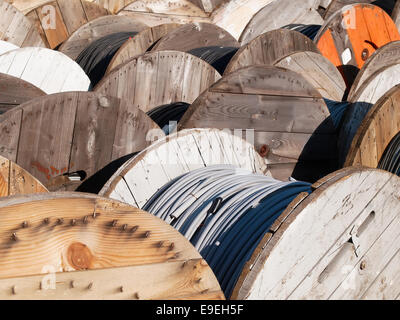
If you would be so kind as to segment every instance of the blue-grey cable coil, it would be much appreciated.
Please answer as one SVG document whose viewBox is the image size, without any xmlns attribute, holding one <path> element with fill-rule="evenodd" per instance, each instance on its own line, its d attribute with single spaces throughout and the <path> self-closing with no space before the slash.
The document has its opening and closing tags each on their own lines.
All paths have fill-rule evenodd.
<svg viewBox="0 0 400 320">
<path fill-rule="evenodd" d="M 221 74 L 223 74 L 227 66 L 232 58 L 239 49 L 235 47 L 227 47 L 211 46 L 209 47 L 202 47 L 190 50 L 188 53 L 192 54 L 205 61 L 211 65 Z"/>
<path fill-rule="evenodd" d="M 297 24 L 293 25 L 289 25 L 284 28 L 300 32 L 301 33 L 309 38 L 314 41 L 315 37 L 320 29 L 321 27 L 321 25 L 308 25 L 300 24 Z"/>
<path fill-rule="evenodd" d="M 302 192 L 311 193 L 311 185 L 307 183 L 294 181 L 288 182 L 282 182 L 266 176 L 224 165 L 219 165 L 200 169 L 189 173 L 175 179 L 160 189 L 142 208 L 169 223 L 189 239 L 209 264 L 217 277 L 227 297 L 230 297 L 245 264 L 250 258 L 260 241 L 270 230 L 271 226 L 293 200 Z"/>
<path fill-rule="evenodd" d="M 399 176 L 400 176 L 400 133 L 398 133 L 392 140 L 391 142 L 385 151 L 380 161 L 378 168 L 388 171 Z"/>
<path fill-rule="evenodd" d="M 338 130 L 340 129 L 346 111 L 349 106 L 349 102 L 338 102 L 324 98 L 324 100 L 327 106 L 330 113 L 330 117 L 337 131 Z"/>
</svg>

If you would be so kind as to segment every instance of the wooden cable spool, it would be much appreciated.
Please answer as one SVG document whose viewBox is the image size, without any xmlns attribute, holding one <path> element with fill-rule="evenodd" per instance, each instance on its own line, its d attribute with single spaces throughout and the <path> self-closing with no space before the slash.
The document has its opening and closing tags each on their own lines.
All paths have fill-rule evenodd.
<svg viewBox="0 0 400 320">
<path fill-rule="evenodd" d="M 46 46 L 52 49 L 56 48 L 66 40 L 78 29 L 83 25 L 101 16 L 104 16 L 110 14 L 106 9 L 94 3 L 83 0 L 58 0 L 54 1 L 49 1 L 36 7 L 26 14 L 26 15 L 36 26 Z"/>
<path fill-rule="evenodd" d="M 322 25 L 324 21 L 316 10 L 318 1 L 314 0 L 299 1 L 287 0 L 277 0 L 268 4 L 253 16 L 242 33 L 239 40 L 243 46 L 258 36 L 266 32 L 285 27 L 289 25 L 305 24 L 312 25 L 310 24 Z"/>
<path fill-rule="evenodd" d="M 222 47 L 238 47 L 240 46 L 236 39 L 232 37 L 229 33 L 217 26 L 209 23 L 201 23 L 187 24 L 179 27 L 173 30 L 159 40 L 151 51 L 172 50 L 187 52 L 197 48 L 217 46 Z"/>
<path fill-rule="evenodd" d="M 332 174 L 313 185 L 314 191 L 311 195 L 303 194 L 298 196 L 281 216 L 264 238 L 245 267 L 234 291 L 232 299 L 358 299 L 381 298 L 392 299 L 398 296 L 400 289 L 398 278 L 399 241 L 400 179 L 392 174 L 374 169 L 348 168 Z"/>
<path fill-rule="evenodd" d="M 169 23 L 147 28 L 140 32 L 134 37 L 125 42 L 121 47 L 116 53 L 110 63 L 107 69 L 106 74 L 110 73 L 112 69 L 113 70 L 118 66 L 123 64 L 129 60 L 140 55 L 144 54 L 152 49 L 155 44 L 163 37 L 172 31 L 180 26 L 179 24 Z"/>
<path fill-rule="evenodd" d="M 356 77 L 348 95 L 348 101 L 354 102 L 359 101 L 364 101 L 357 97 L 361 92 L 359 92 L 364 84 L 370 80 L 370 77 L 372 77 L 382 69 L 389 66 L 395 65 L 400 63 L 400 41 L 395 41 L 387 44 L 376 50 L 372 55 L 365 63 Z M 387 89 L 390 89 L 389 85 Z"/>
<path fill-rule="evenodd" d="M 0 40 L 0 55 L 1 55 L 9 51 L 11 51 L 19 48 L 19 47 L 11 43 L 6 41 Z"/>
<path fill-rule="evenodd" d="M 48 192 L 46 188 L 34 177 L 25 170 L 16 164 L 9 160 L 5 158 L 0 156 L 0 198 L 3 197 L 39 193 L 43 193 Z"/>
<path fill-rule="evenodd" d="M 13 44 L 19 47 L 26 47 L 33 46 L 44 47 L 45 45 L 36 29 L 34 24 L 19 11 L 13 6 L 4 0 L 0 0 L 0 40 L 4 40 Z"/>
<path fill-rule="evenodd" d="M 192 130 L 185 130 L 172 134 L 168 138 L 160 140 L 124 164 L 104 186 L 99 194 L 128 203 L 140 208 L 148 201 L 153 194 L 166 184 L 179 176 L 194 170 L 218 164 L 225 164 L 232 165 L 249 170 L 255 173 L 266 174 L 266 165 L 252 145 L 243 139 L 228 132 L 215 129 L 194 129 Z"/>
<path fill-rule="evenodd" d="M 75 61 L 80 53 L 92 43 L 98 39 L 111 34 L 121 32 L 139 32 L 144 30 L 148 27 L 142 23 L 136 21 L 130 17 L 107 15 L 109 16 L 102 16 L 83 25 L 77 30 L 60 46 L 59 51 L 65 54 Z"/>
<path fill-rule="evenodd" d="M 21 104 L 38 97 L 44 96 L 46 94 L 44 92 L 30 83 L 15 77 L 0 73 L 0 114 L 1 114 Z"/>
<path fill-rule="evenodd" d="M 329 59 L 334 65 L 338 67 L 345 79 L 349 89 L 359 70 L 373 53 L 379 48 L 392 41 L 400 40 L 400 35 L 393 21 L 388 14 L 379 7 L 367 4 L 355 4 L 344 7 L 329 18 L 321 28 L 314 41 L 323 55 Z"/>
<path fill-rule="evenodd" d="M 209 128 L 255 130 L 255 147 L 264 157 L 273 177 L 279 180 L 286 180 L 292 176 L 299 180 L 314 182 L 322 176 L 335 170 L 336 148 L 335 129 L 332 122 L 329 118 L 330 113 L 324 101 L 318 91 L 302 76 L 292 71 L 274 67 L 264 66 L 254 66 L 243 68 L 224 77 L 206 91 L 193 103 L 180 121 L 179 128 Z"/>
<path fill-rule="evenodd" d="M 191 244 L 174 229 L 152 215 L 122 203 L 92 195 L 73 193 L 50 193 L 41 195 L 25 196 L 10 199 L 4 198 L 0 200 L 0 221 L 2 238 L 0 248 L 0 255 L 7 258 L 0 261 L 0 297 L 10 299 L 131 299 L 214 298 L 224 299 L 217 281 L 211 270 Z M 43 272 L 58 277 L 52 289 Z"/>
<path fill-rule="evenodd" d="M 377 168 L 382 157 L 385 151 L 393 139 L 400 131 L 400 86 L 398 85 L 385 94 L 368 112 L 358 129 L 355 135 L 346 159 L 345 166 L 361 166 Z"/>
<path fill-rule="evenodd" d="M 274 66 L 280 67 L 291 70 L 300 74 L 316 88 L 323 97 L 335 101 L 341 101 L 345 95 L 346 85 L 340 73 L 334 65 L 326 58 L 319 54 L 312 52 L 295 52 L 283 58 L 275 63 Z"/>
<path fill-rule="evenodd" d="M 400 30 L 400 2 L 398 1 L 396 1 L 396 3 L 393 9 L 392 14 L 392 18 L 394 22 L 395 23 L 398 30 Z"/>
<path fill-rule="evenodd" d="M 302 34 L 296 31 L 284 29 L 280 29 L 267 32 L 259 36 L 240 48 L 228 65 L 224 74 L 228 74 L 241 68 L 253 65 L 272 65 L 277 61 L 290 54 L 299 51 L 309 51 L 317 53 L 320 53 L 315 44 L 308 38 Z"/>
<path fill-rule="evenodd" d="M 177 102 L 182 102 L 191 103 L 207 88 L 221 77 L 216 70 L 208 64 L 195 56 L 186 53 L 175 51 L 159 51 L 157 52 L 148 53 L 132 59 L 115 69 L 103 78 L 95 88 L 95 91 L 104 94 L 117 97 L 122 97 L 145 112 L 147 112 L 162 105 Z"/>
<path fill-rule="evenodd" d="M 0 73 L 4 73 L 21 79 L 30 83 L 48 94 L 69 91 L 87 91 L 90 86 L 90 80 L 78 64 L 62 53 L 52 50 L 44 48 L 36 48 L 30 47 L 14 50 L 6 53 L 0 56 Z"/>
<path fill-rule="evenodd" d="M 36 177 L 47 187 L 52 190 L 73 189 L 84 180 L 103 168 L 111 162 L 125 156 L 142 150 L 152 143 L 153 135 L 160 137 L 164 135 L 156 124 L 138 108 L 127 102 L 113 97 L 108 97 L 98 93 L 70 92 L 51 95 L 35 99 L 11 110 L 0 117 L 1 134 L 0 145 L 0 154 L 15 162 Z"/>
</svg>

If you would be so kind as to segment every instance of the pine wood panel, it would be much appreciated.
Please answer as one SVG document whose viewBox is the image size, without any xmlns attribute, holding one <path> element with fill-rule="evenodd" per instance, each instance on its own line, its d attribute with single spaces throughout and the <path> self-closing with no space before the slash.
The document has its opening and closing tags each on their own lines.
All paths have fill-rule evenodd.
<svg viewBox="0 0 400 320">
<path fill-rule="evenodd" d="M 169 23 L 167 24 L 163 24 L 152 27 L 149 27 L 140 32 L 134 37 L 125 42 L 121 47 L 116 53 L 110 63 L 106 72 L 107 75 L 118 66 L 123 64 L 133 58 L 146 53 L 148 51 L 153 47 L 155 43 L 170 32 L 179 27 L 181 25 L 174 23 Z"/>
<path fill-rule="evenodd" d="M 314 43 L 307 37 L 296 31 L 285 29 L 280 29 L 267 32 L 259 36 L 240 48 L 228 65 L 224 74 L 228 74 L 241 68 L 254 65 L 273 65 L 278 60 L 292 53 L 299 51 L 311 51 L 319 54 L 319 51 Z"/>
<path fill-rule="evenodd" d="M 262 66 L 254 66 L 241 69 L 224 77 L 206 91 L 192 104 L 179 123 L 179 128 L 208 128 L 254 130 L 254 138 L 255 148 L 264 155 L 268 167 L 275 178 L 285 180 L 294 174 L 293 170 L 297 163 L 297 174 L 306 174 L 299 168 L 309 161 L 322 163 L 325 168 L 330 167 L 326 162 L 335 158 L 336 142 L 333 124 L 328 118 L 330 114 L 319 92 L 299 74 L 292 71 L 274 67 Z M 316 164 L 313 172 L 315 181 L 321 176 Z M 286 169 L 282 172 L 279 168 L 291 164 L 291 170 Z"/>
<path fill-rule="evenodd" d="M 0 156 L 0 197 L 5 197 L 19 195 L 38 193 L 43 193 L 48 192 L 46 188 L 35 178 L 26 171 L 16 164 L 9 160 L 5 158 Z"/>
<path fill-rule="evenodd" d="M 254 149 L 254 147 L 240 136 L 236 136 L 229 132 L 212 129 L 194 129 L 192 130 L 183 130 L 157 142 L 124 164 L 104 186 L 100 193 L 100 195 L 120 200 L 140 208 L 162 187 L 167 183 L 180 176 L 196 169 L 219 164 L 228 164 L 262 174 L 266 173 L 266 167 L 263 160 Z"/>
<path fill-rule="evenodd" d="M 41 36 L 46 45 L 50 48 L 55 48 L 68 39 L 70 35 L 80 27 L 90 21 L 102 16 L 110 14 L 106 9 L 94 3 L 82 0 L 58 0 L 54 1 L 49 1 L 34 8 L 25 15 L 36 25 Z"/>
<path fill-rule="evenodd" d="M 25 81 L 15 77 L 0 73 L 0 114 L 1 114 L 23 103 L 38 97 L 46 95 L 43 91 L 29 83 Z"/>
<path fill-rule="evenodd" d="M 159 52 L 148 53 L 130 60 L 117 68 L 104 77 L 95 88 L 95 91 L 104 94 L 117 97 L 122 97 L 145 112 L 147 112 L 159 106 L 175 102 L 182 102 L 191 103 L 207 88 L 220 78 L 218 72 L 206 62 L 192 55 L 176 51 L 157 51 Z"/>
<path fill-rule="evenodd" d="M 70 91 L 87 91 L 90 86 L 90 80 L 79 65 L 74 61 L 62 53 L 52 50 L 44 48 L 38 48 L 28 47 L 10 51 L 0 56 L 0 72 L 22 79 L 37 87 L 48 94 Z"/>
<path fill-rule="evenodd" d="M 88 178 L 111 162 L 122 157 L 142 150 L 150 144 L 151 140 L 147 136 L 153 129 L 159 131 L 159 127 L 139 109 L 123 100 L 106 96 L 96 93 L 88 93 L 70 92 L 43 97 L 24 104 L 11 110 L 0 118 L 1 133 L 0 154 L 15 162 L 39 179 L 42 183 L 53 190 L 75 185 L 66 175 L 84 170 Z"/>
<path fill-rule="evenodd" d="M 398 177 L 379 170 L 348 168 L 331 175 L 315 185 L 315 191 L 309 196 L 300 195 L 282 215 L 280 219 L 271 229 L 271 233 L 265 237 L 245 267 L 232 296 L 237 299 L 359 299 L 364 297 L 364 293 L 371 285 L 375 284 L 381 271 L 385 270 L 385 265 L 390 265 L 387 282 L 397 278 L 398 266 L 392 262 L 400 246 L 398 213 L 400 209 L 399 193 L 400 181 Z M 378 286 L 383 294 L 387 291 L 395 291 L 398 295 L 400 288 L 396 283 L 396 287 L 389 288 L 382 285 Z"/>
<path fill-rule="evenodd" d="M 102 16 L 83 25 L 77 30 L 60 46 L 59 51 L 65 54 L 75 61 L 81 52 L 96 40 L 108 35 L 121 32 L 139 32 L 147 28 L 145 24 L 135 21 L 133 18 L 125 16 L 117 16 L 109 15 L 107 16 Z"/>
<path fill-rule="evenodd" d="M 44 47 L 45 45 L 39 34 L 36 30 L 35 25 L 19 11 L 15 7 L 11 5 L 5 0 L 0 0 L 0 40 L 4 40 L 13 44 L 19 47 L 27 47 L 31 46 Z"/>
</svg>

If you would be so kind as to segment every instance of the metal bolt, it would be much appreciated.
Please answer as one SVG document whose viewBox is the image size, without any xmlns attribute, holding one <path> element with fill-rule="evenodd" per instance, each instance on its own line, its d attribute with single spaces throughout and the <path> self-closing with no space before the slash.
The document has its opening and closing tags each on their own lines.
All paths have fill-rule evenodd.
<svg viewBox="0 0 400 320">
<path fill-rule="evenodd" d="M 43 222 L 44 222 L 44 224 L 48 225 L 50 221 L 49 218 L 45 218 Z"/>
<path fill-rule="evenodd" d="M 366 269 L 366 261 L 362 261 L 360 265 L 360 270 L 362 270 Z"/>
<path fill-rule="evenodd" d="M 70 283 L 70 288 L 75 288 L 75 282 L 72 280 Z"/>
<path fill-rule="evenodd" d="M 59 218 L 57 221 L 57 225 L 62 225 L 64 223 L 64 219 L 63 218 Z"/>
<path fill-rule="evenodd" d="M 118 220 L 113 220 L 111 224 L 112 227 L 116 227 L 118 222 Z"/>
<path fill-rule="evenodd" d="M 71 221 L 71 226 L 75 226 L 76 225 L 76 221 L 77 220 L 73 219 Z"/>
<path fill-rule="evenodd" d="M 140 298 L 139 293 L 135 293 L 134 296 L 135 298 L 139 300 Z"/>
<path fill-rule="evenodd" d="M 169 247 L 169 251 L 170 251 L 174 250 L 175 246 L 174 242 L 173 244 L 172 242 Z"/>
<path fill-rule="evenodd" d="M 164 243 L 163 241 L 160 241 L 157 245 L 158 248 L 162 248 L 162 247 Z"/>
<path fill-rule="evenodd" d="M 16 286 L 13 286 L 11 289 L 12 294 L 15 295 L 17 294 L 17 291 Z"/>
<path fill-rule="evenodd" d="M 94 212 L 92 215 L 92 218 L 95 219 L 97 218 L 98 214 Z"/>
<path fill-rule="evenodd" d="M 24 228 L 28 228 L 28 222 L 26 221 L 25 220 L 22 224 L 23 229 Z"/>
<path fill-rule="evenodd" d="M 86 224 L 88 223 L 88 218 L 86 215 L 83 219 L 83 223 Z"/>
<path fill-rule="evenodd" d="M 369 55 L 369 51 L 366 47 L 362 52 L 361 56 L 363 61 L 366 61 L 368 59 Z"/>
<path fill-rule="evenodd" d="M 182 263 L 182 269 L 185 268 L 188 262 L 187 261 L 184 261 L 183 265 Z"/>
<path fill-rule="evenodd" d="M 124 291 L 124 287 L 122 285 L 119 290 L 120 290 L 121 293 L 125 292 Z"/>
<path fill-rule="evenodd" d="M 121 229 L 122 231 L 126 231 L 128 226 L 127 224 L 124 224 Z"/>
<path fill-rule="evenodd" d="M 12 240 L 14 241 L 18 241 L 18 238 L 16 233 L 13 233 L 11 237 Z"/>
<path fill-rule="evenodd" d="M 90 283 L 87 288 L 89 289 L 87 290 L 91 290 L 93 287 L 93 282 L 90 282 Z"/>
<path fill-rule="evenodd" d="M 151 233 L 152 232 L 148 231 L 144 234 L 144 238 L 149 238 Z"/>
<path fill-rule="evenodd" d="M 137 226 L 133 226 L 135 227 L 131 228 L 130 232 L 131 230 L 131 233 L 135 233 L 138 229 L 140 227 Z"/>
</svg>

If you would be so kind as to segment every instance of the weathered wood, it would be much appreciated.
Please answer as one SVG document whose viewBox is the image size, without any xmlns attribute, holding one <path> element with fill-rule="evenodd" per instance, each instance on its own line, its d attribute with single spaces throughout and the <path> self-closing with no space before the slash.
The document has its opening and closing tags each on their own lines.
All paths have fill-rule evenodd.
<svg viewBox="0 0 400 320">
<path fill-rule="evenodd" d="M 60 94 L 51 95 L 33 100 L 11 110 L 1 116 L 0 121 L 1 132 L 0 145 L 0 154 L 15 162 L 39 179 L 46 186 L 52 190 L 59 190 L 64 187 L 70 189 L 78 183 L 68 177 L 74 172 L 82 172 L 81 180 L 89 177 L 113 161 L 129 154 L 140 151 L 151 144 L 151 130 L 156 130 L 161 138 L 163 134 L 159 128 L 152 120 L 136 107 L 126 101 L 96 93 L 69 92 Z"/>
<path fill-rule="evenodd" d="M 3 284 L 11 285 L 9 293 L 26 297 L 34 291 L 39 290 L 46 291 L 48 283 L 45 274 L 51 277 L 51 273 L 64 272 L 57 281 L 55 292 L 60 296 L 62 291 L 86 291 L 76 295 L 82 299 L 89 298 L 105 298 L 114 295 L 127 298 L 153 299 L 160 296 L 173 297 L 197 295 L 208 289 L 212 292 L 221 291 L 217 281 L 209 267 L 190 243 L 174 229 L 152 215 L 122 203 L 108 199 L 76 193 L 49 194 L 0 199 L 0 220 L 2 240 L 0 246 L 0 256 L 8 258 L 0 261 L 0 278 Z M 17 283 L 11 284 L 11 278 L 28 277 L 25 281 L 14 279 Z M 42 277 L 34 290 L 33 284 L 38 280 L 37 276 Z M 165 280 L 154 284 L 153 279 Z M 178 265 L 182 274 L 177 276 Z M 148 276 L 151 272 L 155 273 L 154 278 Z M 106 292 L 115 286 L 116 291 Z M 106 268 L 122 267 L 118 270 Z M 90 269 L 97 272 L 83 272 Z M 43 291 L 42 298 L 47 295 Z"/>
<path fill-rule="evenodd" d="M 117 52 L 114 56 L 110 63 L 106 72 L 106 75 L 118 66 L 123 64 L 129 60 L 133 58 L 143 54 L 150 50 L 160 39 L 181 25 L 178 24 L 170 23 L 147 28 L 140 32 L 134 37 L 125 43 Z"/>
<path fill-rule="evenodd" d="M 38 97 L 46 95 L 43 91 L 29 83 L 25 81 L 15 77 L 0 73 L 0 114 L 1 114 L 23 103 Z"/>
<path fill-rule="evenodd" d="M 310 160 L 315 168 L 313 172 L 315 181 L 326 173 L 318 170 L 318 166 L 313 162 L 320 162 L 324 164 L 325 170 L 329 167 L 328 162 L 336 157 L 335 138 L 335 130 L 332 122 L 329 118 L 330 114 L 326 105 L 318 91 L 302 76 L 292 71 L 280 68 L 265 66 L 254 66 L 241 69 L 224 77 L 214 85 L 207 90 L 193 103 L 180 121 L 179 128 L 208 128 L 254 130 L 254 138 L 255 148 L 265 156 L 268 167 L 275 178 L 286 180 L 295 173 L 297 179 L 301 179 L 308 175 L 304 169 Z"/>
<path fill-rule="evenodd" d="M 312 52 L 296 52 L 285 57 L 273 64 L 278 67 L 282 67 L 291 70 L 300 74 L 316 88 L 323 97 L 335 101 L 342 101 L 346 90 L 346 85 L 340 73 L 334 65 L 326 58 L 319 54 Z"/>
<path fill-rule="evenodd" d="M 380 295 L 390 291 L 393 297 L 400 292 L 398 284 L 394 287 L 383 285 L 397 278 L 399 265 L 392 258 L 396 256 L 400 246 L 399 228 L 400 220 L 398 213 L 400 209 L 400 178 L 380 170 L 348 168 L 333 174 L 318 186 L 310 196 L 301 195 L 286 210 L 267 236 L 263 239 L 244 269 L 233 294 L 233 299 L 362 299 L 371 286 L 376 284 L 382 271 L 388 271 L 386 281 L 379 285 Z"/>
<path fill-rule="evenodd" d="M 397 0 L 392 12 L 392 16 L 391 16 L 393 20 L 396 25 L 397 28 L 400 32 L 400 1 Z"/>
<path fill-rule="evenodd" d="M 159 106 L 175 102 L 182 102 L 191 103 L 207 88 L 221 77 L 216 70 L 204 61 L 192 55 L 176 51 L 157 51 L 159 52 L 148 53 L 132 59 L 115 69 L 102 79 L 102 81 L 95 87 L 95 91 L 104 94 L 117 97 L 122 97 L 145 112 L 147 112 Z"/>
<path fill-rule="evenodd" d="M 161 188 L 167 183 L 180 176 L 196 169 L 219 164 L 228 164 L 247 169 L 255 173 L 266 174 L 266 165 L 250 143 L 242 139 L 241 135 L 236 137 L 229 131 L 195 129 L 181 131 L 157 142 L 124 164 L 104 186 L 99 195 L 121 200 L 140 208 Z"/>
<path fill-rule="evenodd" d="M 0 72 L 19 78 L 34 85 L 48 94 L 69 91 L 87 91 L 90 86 L 90 80 L 78 64 L 67 56 L 59 52 L 44 48 L 36 48 L 31 47 L 14 50 L 6 53 L 0 56 Z"/>
<path fill-rule="evenodd" d="M 19 195 L 38 193 L 43 193 L 48 192 L 46 188 L 35 178 L 26 171 L 16 164 L 9 160 L 5 158 L 0 156 L 0 197 L 5 197 Z"/>
<path fill-rule="evenodd" d="M 397 134 L 400 130 L 400 87 L 396 86 L 383 96 L 371 109 L 365 117 L 355 135 L 345 162 L 345 166 L 356 166 L 360 165 L 373 168 L 377 167 L 382 156 L 391 141 Z"/>
<path fill-rule="evenodd" d="M 388 14 L 379 7 L 367 4 L 355 4 L 353 5 L 345 6 L 330 17 L 321 28 L 314 40 L 323 55 L 329 59 L 336 66 L 337 66 L 345 78 L 348 89 L 351 86 L 359 70 L 364 64 L 367 59 L 379 48 L 392 41 L 400 40 L 400 35 L 393 21 Z"/>
<path fill-rule="evenodd" d="M 110 14 L 106 9 L 94 3 L 83 0 L 58 0 L 54 1 L 49 1 L 34 8 L 29 12 L 26 15 L 36 26 L 46 46 L 53 49 L 57 47 L 66 40 L 67 40 L 72 33 L 88 22 L 102 16 Z"/>
<path fill-rule="evenodd" d="M 200 23 L 188 24 L 181 26 L 170 32 L 159 40 L 151 51 L 172 50 L 187 52 L 196 48 L 205 47 L 217 46 L 224 47 L 240 47 L 239 43 L 229 33 L 217 26 L 209 23 Z"/>
<path fill-rule="evenodd" d="M 27 47 L 31 46 L 44 47 L 45 45 L 36 29 L 34 24 L 19 11 L 15 7 L 11 5 L 5 0 L 0 0 L 0 40 L 4 40 L 13 44 L 19 47 Z"/>
<path fill-rule="evenodd" d="M 391 42 L 376 50 L 372 55 L 365 63 L 358 74 L 352 86 L 348 95 L 348 101 L 357 101 L 356 95 L 357 95 L 360 88 L 370 77 L 381 69 L 385 68 L 385 67 L 400 63 L 400 41 Z M 388 90 L 392 88 L 389 86 Z"/>
<path fill-rule="evenodd" d="M 311 51 L 319 54 L 319 51 L 314 43 L 307 37 L 296 31 L 285 29 L 280 29 L 267 32 L 259 36 L 240 48 L 228 65 L 224 74 L 230 73 L 244 67 L 255 65 L 272 65 L 277 61 L 290 54 L 299 51 Z"/>
<path fill-rule="evenodd" d="M 98 39 L 111 34 L 121 32 L 139 32 L 146 29 L 146 25 L 140 22 L 135 21 L 133 18 L 125 16 L 117 16 L 110 15 L 106 16 L 103 16 L 89 22 L 78 29 L 60 46 L 59 51 L 65 54 L 75 61 L 81 52 L 92 43 Z"/>
<path fill-rule="evenodd" d="M 305 0 L 300 1 L 286 0 L 275 0 L 264 7 L 253 16 L 242 33 L 239 40 L 243 46 L 258 36 L 266 32 L 281 28 L 286 26 L 299 24 L 312 25 L 312 24 L 321 25 L 325 22 L 316 10 L 320 1 L 318 0 Z"/>
<path fill-rule="evenodd" d="M 0 55 L 1 55 L 9 51 L 11 51 L 19 48 L 19 47 L 15 45 L 10 42 L 5 41 L 1 40 L 0 41 Z"/>
<path fill-rule="evenodd" d="M 396 0 L 333 0 L 324 8 L 326 9 L 323 15 L 324 19 L 328 19 L 330 17 L 345 6 L 357 3 L 362 3 L 376 5 L 380 7 L 384 10 L 390 15 L 394 8 Z"/>
</svg>

